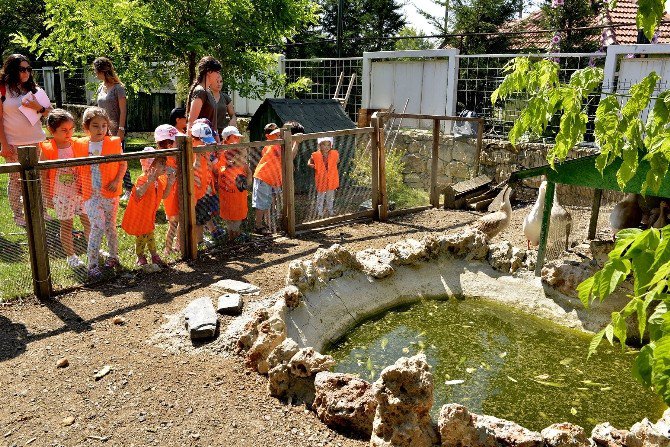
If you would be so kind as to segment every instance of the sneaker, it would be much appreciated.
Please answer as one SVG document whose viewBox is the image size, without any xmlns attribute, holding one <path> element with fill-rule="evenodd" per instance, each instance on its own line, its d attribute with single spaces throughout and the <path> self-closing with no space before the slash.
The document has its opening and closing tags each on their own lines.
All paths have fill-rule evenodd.
<svg viewBox="0 0 670 447">
<path fill-rule="evenodd" d="M 143 266 L 149 264 L 145 255 L 138 255 L 137 260 L 137 265 L 139 266 Z"/>
<path fill-rule="evenodd" d="M 161 267 L 167 267 L 167 265 L 161 258 L 158 254 L 154 254 L 151 258 L 152 259 L 152 263 L 157 265 Z"/>
<path fill-rule="evenodd" d="M 212 237 L 217 240 L 222 240 L 226 238 L 227 234 L 226 230 L 221 228 L 218 228 L 217 226 L 216 230 L 211 233 Z"/>
<path fill-rule="evenodd" d="M 266 226 L 262 226 L 260 227 L 256 227 L 254 228 L 254 232 L 255 234 L 264 235 L 270 235 L 272 234 L 271 230 L 267 227 Z"/>
<path fill-rule="evenodd" d="M 131 191 L 127 190 L 125 190 L 124 194 L 120 197 L 120 201 L 122 202 L 126 202 L 129 200 L 131 193 Z"/>
<path fill-rule="evenodd" d="M 121 267 L 121 265 L 118 259 L 119 258 L 112 257 L 108 257 L 104 264 L 106 268 L 111 268 L 116 269 Z"/>
<path fill-rule="evenodd" d="M 77 255 L 74 255 L 67 257 L 67 263 L 69 267 L 73 269 L 77 269 L 82 267 L 85 265 L 84 264 Z"/>
</svg>

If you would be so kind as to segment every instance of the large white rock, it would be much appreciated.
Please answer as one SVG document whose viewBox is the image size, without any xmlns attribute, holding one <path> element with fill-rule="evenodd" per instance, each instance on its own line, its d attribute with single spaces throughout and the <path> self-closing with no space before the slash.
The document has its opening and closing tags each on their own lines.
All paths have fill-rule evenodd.
<svg viewBox="0 0 670 447">
<path fill-rule="evenodd" d="M 583 428 L 579 426 L 566 422 L 562 423 L 557 423 L 545 428 L 541 432 L 542 437 L 547 447 L 589 447 L 590 443 Z"/>
<path fill-rule="evenodd" d="M 377 403 L 370 445 L 374 447 L 430 447 L 438 442 L 438 436 L 433 426 L 429 412 L 434 400 L 433 395 L 434 388 L 432 373 L 423 353 L 410 358 L 403 357 L 382 371 L 379 378 L 374 384 L 374 392 Z"/>
<path fill-rule="evenodd" d="M 189 303 L 184 312 L 186 327 L 192 340 L 196 340 L 209 339 L 214 337 L 218 324 L 218 318 L 210 297 L 201 297 Z"/>
<path fill-rule="evenodd" d="M 315 378 L 315 399 L 312 407 L 321 421 L 332 428 L 352 431 L 362 436 L 370 437 L 377 403 L 372 390 L 372 385 L 368 382 L 350 374 L 323 372 L 319 372 Z"/>
<path fill-rule="evenodd" d="M 385 249 L 366 249 L 356 253 L 356 259 L 362 266 L 363 271 L 370 276 L 377 279 L 385 278 L 393 274 L 394 270 L 391 264 L 394 261 L 395 257 L 392 253 Z"/>
</svg>

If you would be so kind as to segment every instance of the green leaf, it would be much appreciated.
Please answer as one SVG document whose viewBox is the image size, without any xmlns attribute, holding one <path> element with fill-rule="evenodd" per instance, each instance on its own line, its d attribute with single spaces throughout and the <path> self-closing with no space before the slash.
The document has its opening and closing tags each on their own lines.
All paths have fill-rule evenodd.
<svg viewBox="0 0 670 447">
<path fill-rule="evenodd" d="M 637 28 L 642 30 L 649 41 L 651 41 L 658 26 L 664 15 L 665 6 L 663 0 L 637 0 L 638 8 L 636 19 Z"/>
<path fill-rule="evenodd" d="M 577 286 L 578 297 L 586 309 L 589 307 L 593 293 L 592 293 L 596 279 L 600 280 L 595 275 L 585 280 Z M 595 274 L 599 276 L 599 272 Z"/>
<path fill-rule="evenodd" d="M 653 342 L 641 348 L 635 360 L 633 371 L 633 376 L 649 388 L 651 385 L 652 365 L 653 357 Z"/>
<path fill-rule="evenodd" d="M 595 334 L 594 336 L 591 340 L 588 351 L 587 358 L 588 359 L 592 355 L 596 353 L 597 349 L 606 333 L 606 329 L 604 329 Z"/>
<path fill-rule="evenodd" d="M 607 325 L 605 329 L 605 335 L 610 344 L 613 345 L 614 329 L 613 325 L 611 323 Z"/>
<path fill-rule="evenodd" d="M 664 320 L 663 316 L 668 313 L 668 305 L 664 302 L 660 302 L 656 307 L 652 313 L 647 320 L 647 324 L 649 332 L 649 337 L 651 341 L 657 340 L 663 337 L 664 334 L 662 329 L 663 327 Z"/>
<path fill-rule="evenodd" d="M 651 361 L 652 370 L 651 375 L 651 384 L 659 395 L 660 394 L 666 404 L 670 403 L 670 335 L 666 335 L 654 343 L 653 350 L 653 357 Z"/>
<path fill-rule="evenodd" d="M 648 105 L 654 90 L 660 78 L 660 76 L 653 71 L 640 81 L 632 86 L 629 91 L 630 98 L 628 100 L 621 110 L 622 116 L 626 123 L 630 122 L 630 120 L 638 118 L 641 113 Z M 646 0 L 638 0 L 642 2 Z"/>
<path fill-rule="evenodd" d="M 613 312 L 612 316 L 613 334 L 619 341 L 623 350 L 626 346 L 625 344 L 627 337 L 627 328 L 626 321 L 619 312 Z"/>
</svg>

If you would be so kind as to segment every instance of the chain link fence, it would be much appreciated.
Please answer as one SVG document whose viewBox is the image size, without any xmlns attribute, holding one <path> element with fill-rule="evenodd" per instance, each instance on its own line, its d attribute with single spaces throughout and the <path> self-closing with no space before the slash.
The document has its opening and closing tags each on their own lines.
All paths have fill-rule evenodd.
<svg viewBox="0 0 670 447">
<path fill-rule="evenodd" d="M 353 86 L 345 109 L 354 122 L 357 122 L 359 112 L 362 102 L 362 57 L 352 58 L 295 59 L 285 59 L 285 72 L 288 82 L 294 82 L 303 77 L 311 79 L 309 90 L 296 92 L 296 97 L 303 99 L 334 99 L 340 75 L 345 74 L 337 97 L 344 98 L 348 88 L 352 75 L 355 75 Z"/>
</svg>

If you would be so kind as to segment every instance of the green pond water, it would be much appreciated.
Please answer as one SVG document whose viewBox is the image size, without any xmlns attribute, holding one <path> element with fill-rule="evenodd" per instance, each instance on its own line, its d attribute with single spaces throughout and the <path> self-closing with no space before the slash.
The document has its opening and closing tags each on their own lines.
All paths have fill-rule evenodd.
<svg viewBox="0 0 670 447">
<path fill-rule="evenodd" d="M 659 398 L 636 381 L 630 373 L 635 351 L 623 353 L 619 346 L 612 347 L 605 341 L 594 356 L 586 360 L 591 335 L 568 329 L 491 302 L 479 299 L 423 301 L 406 308 L 392 310 L 362 324 L 330 348 L 329 352 L 337 361 L 336 372 L 354 373 L 367 380 L 376 381 L 381 370 L 403 356 L 411 356 L 423 351 L 432 367 L 435 386 L 435 403 L 431 412 L 436 419 L 442 405 L 451 402 L 463 404 L 472 412 L 490 415 L 514 421 L 532 430 L 539 430 L 553 423 L 566 421 L 580 425 L 589 433 L 596 424 L 607 421 L 617 428 L 627 429 L 646 416 L 655 423 L 666 407 Z"/>
</svg>

